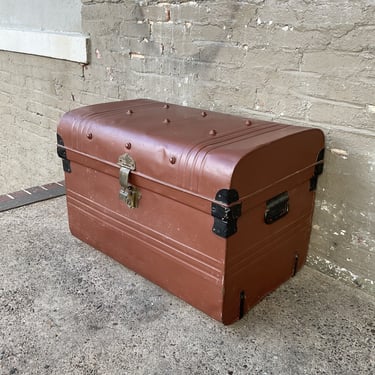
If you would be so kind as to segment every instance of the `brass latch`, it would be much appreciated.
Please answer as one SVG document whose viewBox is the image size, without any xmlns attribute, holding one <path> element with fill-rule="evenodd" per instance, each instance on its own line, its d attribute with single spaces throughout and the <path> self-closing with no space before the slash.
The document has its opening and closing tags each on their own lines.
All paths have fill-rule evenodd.
<svg viewBox="0 0 375 375">
<path fill-rule="evenodd" d="M 134 186 L 129 183 L 129 176 L 131 172 L 135 170 L 135 162 L 129 154 L 125 153 L 119 157 L 118 164 L 120 167 L 119 181 L 121 186 L 121 189 L 119 194 L 119 198 L 125 202 L 129 208 L 138 208 L 138 203 L 141 197 L 140 191 Z"/>
</svg>

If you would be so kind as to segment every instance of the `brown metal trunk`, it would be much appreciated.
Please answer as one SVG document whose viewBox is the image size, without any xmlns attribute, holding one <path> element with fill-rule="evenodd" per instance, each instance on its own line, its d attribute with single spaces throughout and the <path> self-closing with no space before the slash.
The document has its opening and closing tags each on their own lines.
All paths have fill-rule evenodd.
<svg viewBox="0 0 375 375">
<path fill-rule="evenodd" d="M 133 100 L 89 106 L 71 111 L 63 116 L 58 128 L 58 155 L 62 157 L 65 173 L 69 222 L 72 234 L 225 324 L 229 324 L 239 319 L 258 301 L 296 273 L 305 262 L 310 234 L 316 183 L 323 166 L 324 135 L 320 130 L 248 119 L 146 100 Z"/>
</svg>

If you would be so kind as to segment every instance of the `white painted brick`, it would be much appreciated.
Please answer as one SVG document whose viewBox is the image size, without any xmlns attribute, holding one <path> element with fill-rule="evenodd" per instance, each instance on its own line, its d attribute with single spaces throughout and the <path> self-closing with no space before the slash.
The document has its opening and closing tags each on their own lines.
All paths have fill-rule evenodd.
<svg viewBox="0 0 375 375">
<path fill-rule="evenodd" d="M 306 52 L 303 57 L 301 68 L 302 71 L 320 73 L 328 76 L 345 78 L 350 77 L 360 77 L 375 76 L 375 57 L 371 54 L 345 53 L 330 51 L 315 51 L 313 52 Z"/>
<path fill-rule="evenodd" d="M 343 104 L 337 105 L 334 101 L 328 102 L 315 101 L 311 103 L 308 113 L 308 119 L 314 122 L 333 124 L 349 128 L 366 128 L 373 129 L 372 125 L 375 121 L 375 114 L 367 112 L 366 107 L 351 105 L 350 104 L 346 105 Z"/>
</svg>

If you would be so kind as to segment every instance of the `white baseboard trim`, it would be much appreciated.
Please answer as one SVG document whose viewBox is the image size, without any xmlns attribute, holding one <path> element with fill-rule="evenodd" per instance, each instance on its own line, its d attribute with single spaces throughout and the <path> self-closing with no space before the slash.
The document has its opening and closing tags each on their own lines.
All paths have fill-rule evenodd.
<svg viewBox="0 0 375 375">
<path fill-rule="evenodd" d="M 88 63 L 88 36 L 78 33 L 60 33 L 54 32 L 36 31 L 9 29 L 0 29 L 0 50 L 4 50 L 9 51 L 36 55 L 84 63 Z"/>
</svg>

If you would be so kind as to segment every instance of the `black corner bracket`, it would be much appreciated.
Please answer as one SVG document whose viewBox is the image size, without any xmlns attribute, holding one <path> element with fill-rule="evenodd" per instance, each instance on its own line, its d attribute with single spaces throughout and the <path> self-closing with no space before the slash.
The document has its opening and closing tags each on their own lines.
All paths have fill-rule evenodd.
<svg viewBox="0 0 375 375">
<path fill-rule="evenodd" d="M 64 146 L 64 143 L 62 138 L 58 133 L 57 136 L 57 155 L 62 159 L 64 172 L 71 173 L 70 161 L 67 158 L 66 150 Z"/>
<path fill-rule="evenodd" d="M 323 169 L 324 163 L 323 164 L 325 150 L 323 147 L 318 154 L 314 171 L 314 175 L 311 177 L 310 182 L 310 191 L 315 191 L 317 187 L 318 176 L 322 174 L 323 173 Z"/>
<path fill-rule="evenodd" d="M 215 234 L 223 238 L 227 238 L 237 232 L 237 220 L 241 215 L 241 203 L 233 205 L 229 207 L 227 206 L 239 200 L 239 196 L 237 191 L 233 189 L 222 189 L 216 194 L 215 199 L 216 201 L 224 203 L 224 205 L 219 203 L 213 202 L 211 208 L 211 214 L 214 218 L 214 224 L 212 230 Z"/>
</svg>

